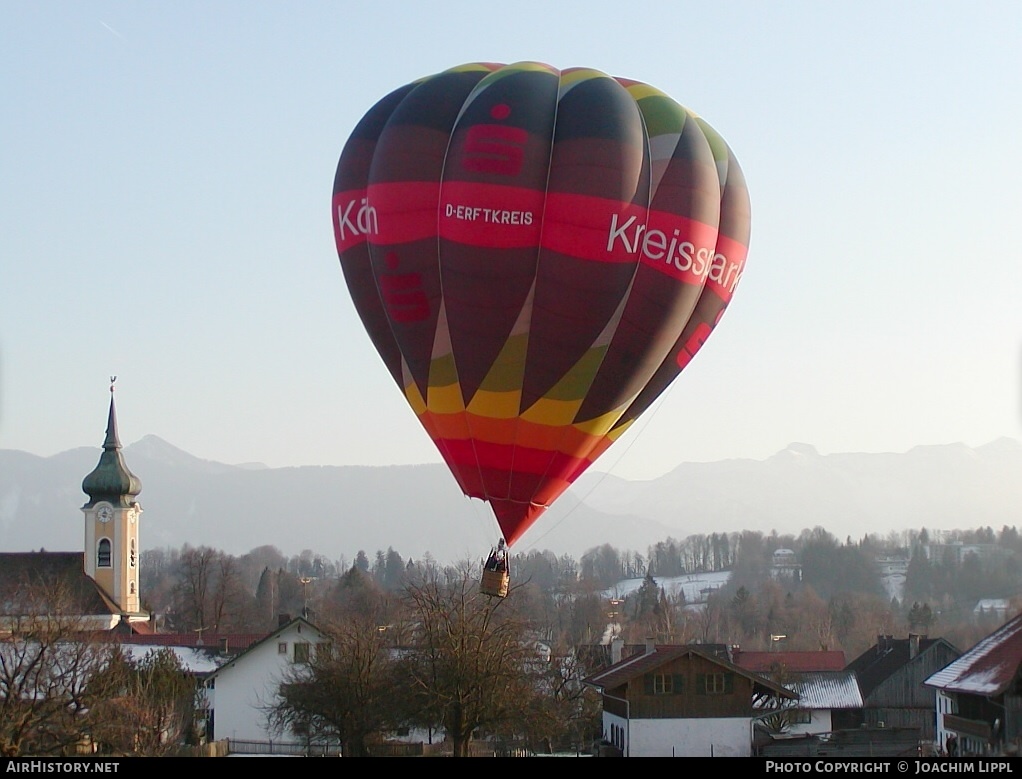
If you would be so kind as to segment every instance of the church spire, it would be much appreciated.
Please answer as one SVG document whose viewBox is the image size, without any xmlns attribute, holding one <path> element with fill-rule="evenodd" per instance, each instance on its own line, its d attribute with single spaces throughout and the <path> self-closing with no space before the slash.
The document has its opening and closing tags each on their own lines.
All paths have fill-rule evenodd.
<svg viewBox="0 0 1022 779">
<path fill-rule="evenodd" d="M 110 380 L 110 403 L 106 433 L 106 437 L 103 447 L 105 451 L 113 451 L 122 449 L 118 436 L 116 417 L 116 411 L 114 401 L 114 395 L 116 376 L 112 376 Z"/>
<path fill-rule="evenodd" d="M 114 394 L 116 376 L 111 376 L 110 399 L 106 436 L 98 465 L 83 481 L 82 490 L 91 498 L 85 507 L 91 506 L 100 500 L 106 500 L 118 506 L 130 506 L 141 491 L 141 482 L 127 467 L 121 453 L 121 445 L 118 435 Z"/>
<path fill-rule="evenodd" d="M 116 377 L 111 377 L 110 390 L 111 394 L 106 434 L 99 462 L 95 468 L 82 482 L 82 489 L 90 498 L 82 508 L 85 520 L 84 571 L 117 606 L 121 614 L 134 615 L 141 613 L 139 587 L 139 528 L 142 509 L 136 498 L 141 489 L 141 482 L 125 465 L 117 430 L 116 412 L 113 393 Z"/>
</svg>

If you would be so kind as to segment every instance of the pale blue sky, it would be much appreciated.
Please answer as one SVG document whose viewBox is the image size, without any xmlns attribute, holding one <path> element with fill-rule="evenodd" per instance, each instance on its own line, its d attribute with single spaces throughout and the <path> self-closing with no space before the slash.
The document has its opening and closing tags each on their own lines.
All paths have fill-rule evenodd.
<svg viewBox="0 0 1022 779">
<path fill-rule="evenodd" d="M 329 203 L 337 156 L 356 121 L 380 96 L 411 80 L 464 62 L 540 60 L 560 68 L 586 66 L 653 84 L 707 118 L 733 146 L 748 179 L 753 205 L 752 241 L 746 273 L 720 328 L 662 401 L 595 467 L 631 478 L 655 477 L 681 462 L 768 456 L 796 440 L 825 452 L 894 451 L 958 441 L 977 446 L 1001 436 L 1020 437 L 1022 354 L 1022 151 L 1022 4 L 1015 2 L 555 2 L 449 2 L 8 2 L 0 4 L 0 393 L 0 446 L 45 455 L 102 442 L 109 374 L 118 374 L 118 410 L 125 444 L 151 432 L 202 458 L 272 465 L 420 463 L 440 460 L 366 338 L 346 292 L 333 244 Z"/>
</svg>

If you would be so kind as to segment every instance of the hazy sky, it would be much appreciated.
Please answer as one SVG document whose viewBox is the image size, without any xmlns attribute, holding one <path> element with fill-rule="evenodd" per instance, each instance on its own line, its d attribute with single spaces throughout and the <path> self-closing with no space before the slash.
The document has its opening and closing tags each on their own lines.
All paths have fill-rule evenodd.
<svg viewBox="0 0 1022 779">
<path fill-rule="evenodd" d="M 1016 2 L 556 2 L 92 2 L 0 3 L 0 432 L 0 447 L 46 455 L 103 442 L 109 375 L 115 374 L 122 442 L 153 433 L 200 457 L 232 463 L 369 465 L 439 462 L 438 456 L 366 337 L 347 294 L 334 247 L 329 204 L 336 161 L 352 126 L 378 98 L 413 79 L 465 62 L 539 60 L 560 68 L 586 66 L 655 85 L 706 118 L 730 142 L 748 179 L 753 209 L 751 253 L 733 304 L 706 346 L 661 401 L 595 467 L 629 478 L 655 477 L 684 461 L 766 457 L 798 440 L 825 452 L 903 452 L 916 445 L 1018 438 L 1022 424 L 1022 193 L 1022 4 Z"/>
</svg>

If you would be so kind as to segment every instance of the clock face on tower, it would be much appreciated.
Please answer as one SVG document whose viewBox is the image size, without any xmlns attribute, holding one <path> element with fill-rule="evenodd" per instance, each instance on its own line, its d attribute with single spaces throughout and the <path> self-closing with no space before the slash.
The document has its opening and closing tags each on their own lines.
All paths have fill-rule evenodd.
<svg viewBox="0 0 1022 779">
<path fill-rule="evenodd" d="M 100 522 L 106 523 L 112 518 L 113 514 L 111 507 L 107 506 L 103 506 L 98 509 L 97 516 Z"/>
</svg>

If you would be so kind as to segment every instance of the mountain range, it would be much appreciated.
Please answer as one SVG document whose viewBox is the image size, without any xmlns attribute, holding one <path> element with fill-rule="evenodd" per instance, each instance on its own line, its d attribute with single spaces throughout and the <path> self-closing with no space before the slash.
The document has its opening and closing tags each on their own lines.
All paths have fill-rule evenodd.
<svg viewBox="0 0 1022 779">
<path fill-rule="evenodd" d="M 856 453 L 821 455 L 808 444 L 792 444 L 766 460 L 734 459 L 703 463 L 683 463 L 659 478 L 636 482 L 597 472 L 585 473 L 516 544 L 513 551 L 547 550 L 579 559 L 587 550 L 605 544 L 644 555 L 655 542 L 702 533 L 750 530 L 791 535 L 819 525 L 840 538 L 926 527 L 929 531 L 1022 525 L 1022 442 L 1004 437 L 974 449 L 961 444 L 918 446 L 904 453 Z M 268 467 L 256 464 L 231 465 L 198 458 L 151 434 L 124 448 L 125 461 L 142 482 L 142 547 L 210 546 L 237 555 L 268 544 L 291 556 L 306 549 L 349 564 L 360 549 L 370 555 L 392 548 L 406 559 L 428 556 L 442 563 L 483 558 L 497 538 L 497 527 L 486 504 L 463 496 L 444 465 Z M 46 457 L 0 448 L 0 551 L 75 551 L 83 545 L 81 481 L 98 463 L 100 448 L 82 447 Z"/>
</svg>

